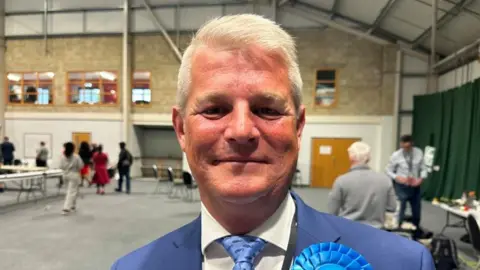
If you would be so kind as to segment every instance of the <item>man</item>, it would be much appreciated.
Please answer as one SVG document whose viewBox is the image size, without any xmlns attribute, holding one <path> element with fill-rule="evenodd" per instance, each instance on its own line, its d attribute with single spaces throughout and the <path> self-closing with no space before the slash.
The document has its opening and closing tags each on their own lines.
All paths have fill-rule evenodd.
<svg viewBox="0 0 480 270">
<path fill-rule="evenodd" d="M 301 134 L 305 123 L 305 108 L 302 104 L 302 81 L 297 62 L 294 39 L 272 21 L 256 15 L 244 14 L 216 18 L 203 26 L 196 34 L 183 56 L 178 78 L 177 103 L 172 112 L 173 123 L 181 148 L 185 153 L 192 173 L 198 185 L 202 204 L 200 216 L 192 222 L 119 259 L 111 268 L 118 270 L 140 270 L 173 269 L 177 270 L 256 269 L 289 269 L 294 257 L 310 245 L 325 242 L 335 242 L 346 245 L 362 254 L 374 269 L 434 269 L 429 252 L 419 244 L 393 234 L 341 218 L 318 212 L 308 206 L 294 193 L 288 190 L 295 172 L 299 151 Z"/>
<path fill-rule="evenodd" d="M 14 144 L 10 142 L 8 137 L 4 137 L 4 141 L 3 142 L 0 146 L 1 152 L 2 152 L 3 162 L 4 165 L 11 165 L 13 164 L 15 148 Z"/>
<path fill-rule="evenodd" d="M 372 170 L 367 165 L 370 159 L 371 154 L 369 145 L 363 142 L 354 142 L 348 149 L 349 158 L 351 163 L 351 168 L 347 173 L 338 177 L 335 181 L 332 189 L 329 195 L 328 208 L 331 214 L 340 216 L 379 228 L 383 228 L 386 211 L 393 212 L 396 210 L 397 199 L 390 179 L 383 173 L 379 173 Z"/>
<path fill-rule="evenodd" d="M 39 167 L 47 167 L 47 163 L 49 154 L 49 151 L 45 145 L 45 142 L 41 141 L 43 142 L 40 142 L 40 146 L 37 150 L 36 161 L 36 166 Z"/>
<path fill-rule="evenodd" d="M 133 160 L 132 156 L 128 150 L 126 149 L 126 145 L 123 141 L 119 145 L 120 147 L 120 151 L 118 160 L 117 167 L 119 174 L 118 189 L 117 187 L 116 192 L 122 192 L 122 186 L 123 180 L 125 177 L 126 185 L 126 193 L 130 195 L 130 187 L 131 183 L 130 174 L 130 168 L 133 162 Z"/>
<path fill-rule="evenodd" d="M 427 171 L 423 161 L 423 151 L 413 145 L 413 140 L 411 135 L 403 135 L 400 139 L 400 144 L 401 148 L 393 153 L 387 166 L 386 171 L 387 173 L 393 181 L 398 200 L 400 201 L 400 210 L 398 220 L 399 227 L 401 227 L 405 217 L 406 204 L 409 203 L 411 208 L 412 216 L 412 223 L 417 229 L 415 236 L 419 236 L 423 233 L 420 228 L 421 212 L 421 190 L 420 186 L 424 179 L 427 175 Z"/>
</svg>

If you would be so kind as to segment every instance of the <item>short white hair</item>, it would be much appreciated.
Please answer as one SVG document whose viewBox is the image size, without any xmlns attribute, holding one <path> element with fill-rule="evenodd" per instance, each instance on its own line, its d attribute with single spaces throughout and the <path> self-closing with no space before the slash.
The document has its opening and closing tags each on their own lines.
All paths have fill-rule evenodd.
<svg viewBox="0 0 480 270">
<path fill-rule="evenodd" d="M 368 163 L 371 157 L 371 147 L 367 144 L 364 142 L 359 141 L 354 143 L 348 148 L 348 153 L 350 158 L 355 161 L 359 163 L 366 164 Z"/>
<path fill-rule="evenodd" d="M 285 62 L 288 69 L 288 74 L 295 107 L 297 114 L 302 101 L 302 90 L 303 84 L 297 60 L 297 54 L 294 39 L 276 23 L 259 15 L 249 14 L 242 14 L 238 15 L 231 15 L 215 18 L 207 22 L 200 28 L 192 39 L 190 44 L 184 52 L 178 74 L 177 91 L 177 104 L 183 112 L 192 82 L 191 77 L 192 59 L 197 49 L 203 46 L 214 47 L 221 47 L 227 49 L 240 48 L 252 45 L 257 45 L 268 52 L 278 52 Z"/>
</svg>

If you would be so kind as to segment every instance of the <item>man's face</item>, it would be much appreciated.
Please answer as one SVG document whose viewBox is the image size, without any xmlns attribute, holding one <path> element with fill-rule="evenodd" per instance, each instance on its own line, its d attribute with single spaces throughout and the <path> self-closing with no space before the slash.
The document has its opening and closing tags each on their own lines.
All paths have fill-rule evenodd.
<svg viewBox="0 0 480 270">
<path fill-rule="evenodd" d="M 173 122 L 182 149 L 186 154 L 191 169 L 202 193 L 236 203 L 249 202 L 268 193 L 283 192 L 288 185 L 297 160 L 301 134 L 305 120 L 304 107 L 300 107 L 298 121 L 290 88 L 287 69 L 278 56 L 266 54 L 261 48 L 253 47 L 248 50 L 222 51 L 199 47 L 193 58 L 192 69 L 192 83 L 183 116 L 178 108 L 173 109 Z"/>
<path fill-rule="evenodd" d="M 401 148 L 405 150 L 410 150 L 412 147 L 412 143 L 410 142 L 401 142 Z"/>
</svg>

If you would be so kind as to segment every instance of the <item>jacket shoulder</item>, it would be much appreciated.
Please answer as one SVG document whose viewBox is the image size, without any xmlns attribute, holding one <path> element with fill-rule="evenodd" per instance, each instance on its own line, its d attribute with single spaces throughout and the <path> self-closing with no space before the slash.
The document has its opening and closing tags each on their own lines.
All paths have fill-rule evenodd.
<svg viewBox="0 0 480 270">
<path fill-rule="evenodd" d="M 165 256 L 169 256 L 168 254 L 176 248 L 175 243 L 179 241 L 182 241 L 186 234 L 193 229 L 195 221 L 193 221 L 139 248 L 125 255 L 120 258 L 112 265 L 111 270 L 144 270 L 143 266 L 148 262 L 153 259 L 158 261 L 162 261 Z"/>
</svg>

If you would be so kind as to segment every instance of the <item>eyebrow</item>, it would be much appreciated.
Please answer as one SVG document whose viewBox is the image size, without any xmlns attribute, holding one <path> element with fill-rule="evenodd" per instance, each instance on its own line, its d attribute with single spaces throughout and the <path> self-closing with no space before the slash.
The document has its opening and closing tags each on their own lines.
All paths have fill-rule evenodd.
<svg viewBox="0 0 480 270">
<path fill-rule="evenodd" d="M 287 102 L 286 98 L 276 93 L 269 91 L 265 90 L 255 94 L 251 99 L 256 101 L 260 101 L 263 103 L 281 105 L 286 106 Z M 230 99 L 230 94 L 223 92 L 211 92 L 213 93 L 208 93 L 204 95 L 197 97 L 195 103 L 197 106 L 205 104 L 210 102 L 214 103 L 223 102 Z"/>
<path fill-rule="evenodd" d="M 263 102 L 271 104 L 282 104 L 282 103 L 286 105 L 287 101 L 285 97 L 274 92 L 268 91 L 263 91 L 254 96 L 255 99 L 258 99 L 262 101 Z"/>
<path fill-rule="evenodd" d="M 211 103 L 216 103 L 218 102 L 227 100 L 229 95 L 224 93 L 216 92 L 211 92 L 213 93 L 208 93 L 204 95 L 197 97 L 195 101 L 195 105 L 200 106 L 206 103 L 213 102 Z"/>
</svg>

